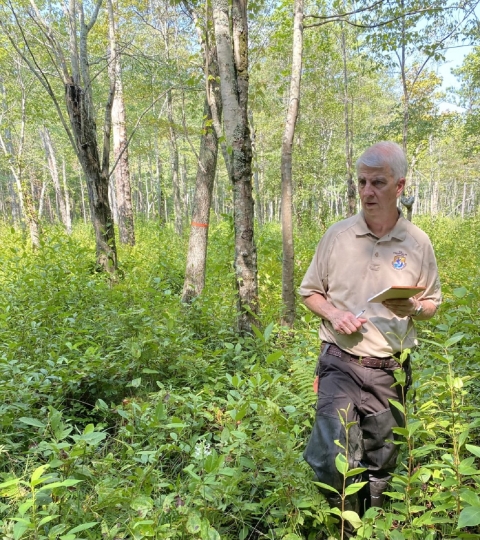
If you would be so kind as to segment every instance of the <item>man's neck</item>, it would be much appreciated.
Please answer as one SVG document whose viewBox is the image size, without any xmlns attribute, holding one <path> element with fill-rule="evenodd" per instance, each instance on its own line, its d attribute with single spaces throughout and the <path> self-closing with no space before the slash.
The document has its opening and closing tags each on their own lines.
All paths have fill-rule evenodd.
<svg viewBox="0 0 480 540">
<path fill-rule="evenodd" d="M 370 230 L 377 238 L 381 238 L 391 232 L 395 226 L 398 220 L 400 214 L 399 213 L 396 215 L 392 214 L 391 218 L 387 219 L 388 220 L 379 218 L 377 219 L 372 219 L 365 216 L 365 220 L 367 225 Z"/>
</svg>

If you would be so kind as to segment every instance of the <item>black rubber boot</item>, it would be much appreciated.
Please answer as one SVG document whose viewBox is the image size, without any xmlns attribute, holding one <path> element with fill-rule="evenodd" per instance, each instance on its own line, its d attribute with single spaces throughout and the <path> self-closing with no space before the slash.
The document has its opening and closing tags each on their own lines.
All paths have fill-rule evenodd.
<svg viewBox="0 0 480 540">
<path fill-rule="evenodd" d="M 383 507 L 385 497 L 384 493 L 387 489 L 388 485 L 388 480 L 387 479 L 383 480 L 369 481 L 370 495 L 370 506 L 375 507 Z"/>
</svg>

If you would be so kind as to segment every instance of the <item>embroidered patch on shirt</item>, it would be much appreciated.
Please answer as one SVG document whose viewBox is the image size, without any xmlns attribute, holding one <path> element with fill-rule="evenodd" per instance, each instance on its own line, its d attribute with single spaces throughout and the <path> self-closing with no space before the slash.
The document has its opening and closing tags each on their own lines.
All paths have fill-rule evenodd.
<svg viewBox="0 0 480 540">
<path fill-rule="evenodd" d="M 392 263 L 393 268 L 397 270 L 401 270 L 405 268 L 407 266 L 406 259 L 407 254 L 404 253 L 400 251 L 401 252 L 394 252 L 394 257 Z"/>
</svg>

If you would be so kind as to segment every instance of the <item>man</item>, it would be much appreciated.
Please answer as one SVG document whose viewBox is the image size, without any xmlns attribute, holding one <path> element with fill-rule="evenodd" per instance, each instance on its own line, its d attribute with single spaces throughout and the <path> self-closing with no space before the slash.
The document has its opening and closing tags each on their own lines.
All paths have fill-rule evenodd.
<svg viewBox="0 0 480 540">
<path fill-rule="evenodd" d="M 397 207 L 397 200 L 404 188 L 407 163 L 403 150 L 394 142 L 380 142 L 367 149 L 357 161 L 358 186 L 362 209 L 358 215 L 337 223 L 328 229 L 321 241 L 299 290 L 307 307 L 321 318 L 319 334 L 322 341 L 322 348 L 317 369 L 319 385 L 316 419 L 304 456 L 320 480 L 342 492 L 343 478 L 336 468 L 335 459 L 339 452 L 346 453 L 335 441 L 340 441 L 345 447 L 346 435 L 338 411 L 348 410 L 348 422 L 356 422 L 348 431 L 348 455 L 350 468 L 366 466 L 369 491 L 355 500 L 349 499 L 347 508 L 362 512 L 369 506 L 381 506 L 390 476 L 396 465 L 397 446 L 387 441 L 395 439 L 391 428 L 404 425 L 403 415 L 394 407 L 390 407 L 389 399 L 403 402 L 402 386 L 395 384 L 394 371 L 403 367 L 397 362 L 403 349 L 412 349 L 416 344 L 413 320 L 424 320 L 433 317 L 441 299 L 438 271 L 432 246 L 427 235 L 403 217 Z M 424 286 L 425 291 L 413 298 L 386 301 L 382 303 L 368 303 L 367 299 L 392 285 L 403 286 Z M 341 507 L 341 499 L 326 491 L 331 506 Z"/>
</svg>

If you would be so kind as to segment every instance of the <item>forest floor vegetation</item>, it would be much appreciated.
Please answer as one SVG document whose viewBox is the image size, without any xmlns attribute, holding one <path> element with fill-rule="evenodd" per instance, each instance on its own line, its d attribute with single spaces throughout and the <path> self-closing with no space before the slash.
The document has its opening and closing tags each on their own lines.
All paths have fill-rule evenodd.
<svg viewBox="0 0 480 540">
<path fill-rule="evenodd" d="M 406 404 L 396 404 L 406 416 L 406 427 L 398 430 L 401 455 L 385 509 L 370 509 L 361 520 L 331 512 L 302 456 L 314 417 L 313 373 L 319 348 L 316 318 L 299 303 L 297 321 L 293 332 L 278 327 L 281 316 L 281 231 L 276 223 L 257 229 L 261 315 L 252 337 L 239 337 L 235 331 L 236 307 L 232 225 L 227 219 L 213 223 L 210 231 L 206 286 L 203 295 L 188 306 L 181 303 L 187 238 L 178 238 L 169 227 L 138 222 L 136 247 L 119 246 L 120 273 L 117 284 L 95 270 L 92 236 L 86 226 L 77 225 L 70 237 L 55 227 L 44 231 L 41 249 L 32 252 L 22 231 L 0 225 L 0 531 L 2 539 L 93 539 L 310 540 L 337 535 L 338 520 L 351 519 L 360 538 L 393 539 L 480 538 L 480 423 L 478 366 L 480 361 L 480 282 L 479 219 L 415 218 L 415 222 L 433 239 L 445 300 L 434 320 L 419 323 L 420 346 L 413 354 L 414 382 Z M 295 278 L 301 280 L 323 230 L 312 226 L 297 232 Z M 349 468 L 339 464 L 347 478 Z"/>
</svg>

